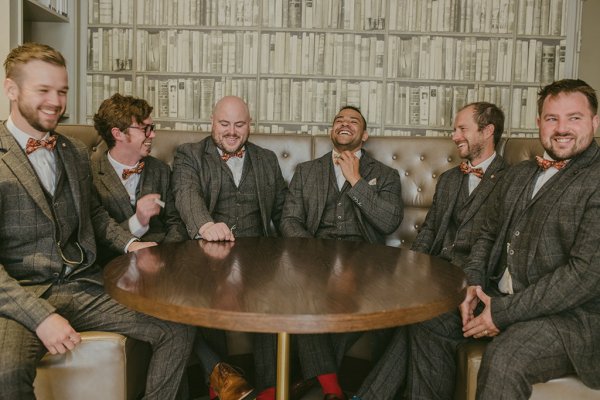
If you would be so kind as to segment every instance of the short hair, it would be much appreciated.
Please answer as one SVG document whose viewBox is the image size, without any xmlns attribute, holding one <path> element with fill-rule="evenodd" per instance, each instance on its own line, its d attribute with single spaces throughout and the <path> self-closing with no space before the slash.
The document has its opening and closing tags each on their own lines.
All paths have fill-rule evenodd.
<svg viewBox="0 0 600 400">
<path fill-rule="evenodd" d="M 103 101 L 93 119 L 95 128 L 98 133 L 105 141 L 109 149 L 115 146 L 115 140 L 112 134 L 111 130 L 115 127 L 122 131 L 124 131 L 132 124 L 132 116 L 139 125 L 149 117 L 153 109 L 146 100 L 129 96 L 124 96 L 116 92 L 114 95 Z"/>
<path fill-rule="evenodd" d="M 497 146 L 504 130 L 504 124 L 505 116 L 503 111 L 495 104 L 487 102 L 475 102 L 467 104 L 459 110 L 459 112 L 472 106 L 473 110 L 473 117 L 478 126 L 478 129 L 481 131 L 487 126 L 491 124 L 494 128 L 494 145 Z"/>
<path fill-rule="evenodd" d="M 46 62 L 58 66 L 66 68 L 66 62 L 62 54 L 57 50 L 47 45 L 33 42 L 29 42 L 12 49 L 7 56 L 4 62 L 5 73 L 5 77 L 9 78 L 18 83 L 20 82 L 21 74 L 21 67 L 31 61 L 37 60 Z"/>
<path fill-rule="evenodd" d="M 365 132 L 367 129 L 367 124 L 366 120 L 359 107 L 354 106 L 350 105 L 346 105 L 346 106 L 341 107 L 336 115 L 340 113 L 342 111 L 346 109 L 354 110 L 354 111 L 358 112 L 362 120 L 364 127 Z"/>
<path fill-rule="evenodd" d="M 563 79 L 551 83 L 540 89 L 538 93 L 538 99 L 537 103 L 538 111 L 538 116 L 541 116 L 543 105 L 546 98 L 556 96 L 561 93 L 581 93 L 587 98 L 590 109 L 593 115 L 596 115 L 598 110 L 598 101 L 595 90 L 591 86 L 581 79 Z"/>
</svg>

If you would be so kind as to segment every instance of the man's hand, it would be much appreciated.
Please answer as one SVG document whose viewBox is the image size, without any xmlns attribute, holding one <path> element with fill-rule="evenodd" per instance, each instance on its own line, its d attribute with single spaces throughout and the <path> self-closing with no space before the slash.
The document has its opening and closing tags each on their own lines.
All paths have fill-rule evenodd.
<svg viewBox="0 0 600 400">
<path fill-rule="evenodd" d="M 199 230 L 199 233 L 202 238 L 207 241 L 235 241 L 235 237 L 232 231 L 226 224 L 222 222 L 216 223 L 212 222 L 208 222 L 201 226 Z"/>
<path fill-rule="evenodd" d="M 341 167 L 342 174 L 350 184 L 353 187 L 356 183 L 361 177 L 359 171 L 360 160 L 355 154 L 350 151 L 344 151 L 338 156 L 340 157 L 335 158 L 335 163 Z"/>
<path fill-rule="evenodd" d="M 136 204 L 136 215 L 139 221 L 143 226 L 147 226 L 151 218 L 152 217 L 159 214 L 161 209 L 160 204 L 155 200 L 160 200 L 160 194 L 156 194 L 152 193 L 144 196 L 139 199 Z"/>
<path fill-rule="evenodd" d="M 474 311 L 479 301 L 479 299 L 476 294 L 476 290 L 477 286 L 468 286 L 466 292 L 465 298 L 459 306 L 459 310 L 461 315 L 462 321 L 463 326 L 469 322 L 470 320 L 474 318 Z"/>
<path fill-rule="evenodd" d="M 477 298 L 484 303 L 485 307 L 482 313 L 476 317 L 472 318 L 463 325 L 463 333 L 465 337 L 471 337 L 478 338 L 487 336 L 492 337 L 497 335 L 501 332 L 494 323 L 491 314 L 491 297 L 487 296 L 478 285 L 475 289 L 475 293 Z"/>
<path fill-rule="evenodd" d="M 81 335 L 73 329 L 67 320 L 58 314 L 54 313 L 50 315 L 40 323 L 36 329 L 36 333 L 44 345 L 51 354 L 63 354 L 72 349 L 81 342 Z"/>
<path fill-rule="evenodd" d="M 132 252 L 148 247 L 156 246 L 158 244 L 155 242 L 150 242 L 134 241 L 128 246 L 127 251 L 128 252 Z"/>
</svg>

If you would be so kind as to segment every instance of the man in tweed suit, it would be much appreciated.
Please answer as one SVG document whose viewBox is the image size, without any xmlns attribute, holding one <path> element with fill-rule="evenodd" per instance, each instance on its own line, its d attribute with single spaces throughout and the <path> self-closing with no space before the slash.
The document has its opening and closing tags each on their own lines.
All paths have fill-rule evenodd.
<svg viewBox="0 0 600 400">
<path fill-rule="evenodd" d="M 176 206 L 185 225 L 190 238 L 201 238 L 207 241 L 233 241 L 237 237 L 275 236 L 280 225 L 281 214 L 287 188 L 275 154 L 248 141 L 251 121 L 248 106 L 240 97 L 228 96 L 217 102 L 212 113 L 212 131 L 210 137 L 195 143 L 184 144 L 178 147 L 174 158 L 172 187 Z M 276 336 L 269 334 L 254 334 L 254 353 L 259 399 L 273 399 L 275 392 Z"/>
<path fill-rule="evenodd" d="M 170 187 L 170 168 L 166 164 L 150 155 L 152 141 L 156 135 L 151 114 L 153 108 L 145 100 L 128 96 L 123 96 L 118 93 L 103 101 L 94 117 L 95 128 L 108 146 L 108 151 L 101 153 L 92 160 L 93 182 L 102 204 L 109 214 L 114 219 L 125 229 L 144 241 L 163 242 L 173 242 L 187 240 L 187 234 L 176 210 Z M 207 383 L 210 372 L 225 368 L 230 371 L 226 384 L 230 386 L 234 384 L 248 394 L 251 388 L 235 370 L 225 364 L 221 363 L 220 358 L 205 342 L 196 344 L 198 356 L 206 373 Z M 108 260 L 117 254 L 103 245 L 100 251 L 105 253 L 104 259 Z M 227 395 L 221 394 L 221 400 L 228 400 Z M 222 393 L 220 386 L 212 389 Z"/>
<path fill-rule="evenodd" d="M 368 137 L 365 118 L 357 107 L 345 106 L 335 116 L 330 134 L 333 145 L 332 151 L 317 159 L 299 165 L 290 184 L 290 190 L 285 203 L 282 222 L 282 232 L 284 236 L 364 241 L 385 244 L 385 236 L 395 231 L 404 217 L 399 172 L 370 157 L 362 148 Z M 357 336 L 353 334 L 335 335 L 297 335 L 298 349 L 304 379 L 317 378 L 327 399 L 343 399 L 344 395 L 337 379 L 337 369 L 345 351 Z"/>
<path fill-rule="evenodd" d="M 102 204 L 112 218 L 116 220 L 123 228 L 144 241 L 161 242 L 173 242 L 187 240 L 187 235 L 176 210 L 170 188 L 170 169 L 166 164 L 150 155 L 152 143 L 155 136 L 154 127 L 151 115 L 152 108 L 145 100 L 117 94 L 103 101 L 94 117 L 95 128 L 108 146 L 108 151 L 100 153 L 92 159 L 93 182 Z M 110 253 L 110 249 L 100 247 L 102 253 Z"/>
<path fill-rule="evenodd" d="M 479 233 L 485 217 L 484 206 L 489 200 L 493 189 L 500 181 L 506 169 L 507 165 L 501 156 L 496 154 L 495 149 L 502 135 L 504 123 L 504 114 L 496 105 L 485 102 L 476 102 L 464 106 L 455 117 L 452 139 L 457 146 L 459 154 L 466 161 L 442 174 L 437 184 L 432 205 L 420 230 L 412 246 L 412 250 L 441 257 L 459 266 L 463 266 Z M 408 352 L 406 327 L 398 327 L 386 351 L 363 383 L 357 394 L 356 399 L 392 399 L 398 389 L 405 381 L 406 368 Z"/>
<path fill-rule="evenodd" d="M 597 98 L 594 90 L 583 81 L 567 79 L 555 82 L 541 89 L 538 100 L 538 118 L 539 136 L 546 153 L 535 161 L 525 161 L 510 169 L 492 194 L 495 202 L 485 210 L 488 214 L 465 267 L 468 284 L 465 300 L 460 306 L 460 314 L 446 314 L 434 320 L 410 327 L 410 360 L 408 384 L 411 398 L 443 399 L 452 398 L 455 366 L 454 353 L 457 343 L 467 338 L 493 337 L 484 354 L 479 372 L 477 395 L 479 399 L 526 399 L 530 397 L 533 384 L 576 372 L 585 384 L 600 389 L 600 236 L 600 149 L 592 137 L 599 124 Z"/>
<path fill-rule="evenodd" d="M 109 217 L 92 193 L 91 173 L 87 149 L 82 143 L 54 133 L 60 116 L 64 113 L 68 88 L 67 72 L 64 57 L 49 46 L 29 43 L 11 50 L 4 64 L 7 75 L 3 86 L 11 104 L 10 118 L 0 126 L 0 340 L 2 347 L 0 354 L 0 384 L 3 399 L 34 399 L 33 384 L 37 363 L 47 350 L 52 354 L 69 352 L 80 343 L 80 330 L 98 330 L 118 332 L 150 343 L 153 349 L 146 387 L 146 399 L 170 399 L 174 398 L 192 346 L 193 330 L 184 326 L 159 320 L 128 309 L 110 298 L 103 290 L 101 271 L 96 262 L 96 238 L 118 251 L 135 250 L 149 245 L 138 241 Z"/>
</svg>

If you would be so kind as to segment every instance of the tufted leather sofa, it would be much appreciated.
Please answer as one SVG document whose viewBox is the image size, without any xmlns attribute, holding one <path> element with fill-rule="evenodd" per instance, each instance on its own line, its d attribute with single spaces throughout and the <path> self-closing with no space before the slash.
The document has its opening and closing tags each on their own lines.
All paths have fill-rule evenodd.
<svg viewBox="0 0 600 400">
<path fill-rule="evenodd" d="M 401 227 L 387 238 L 388 245 L 410 247 L 431 204 L 438 176 L 461 161 L 452 141 L 447 138 L 435 137 L 370 137 L 365 147 L 375 158 L 399 171 L 402 183 L 402 192 L 405 212 Z M 96 339 L 80 346 L 72 352 L 72 369 L 48 379 L 48 371 L 58 368 L 62 361 L 56 361 L 57 356 L 46 356 L 38 371 L 36 383 L 36 394 L 45 399 L 67 399 L 84 397 L 80 395 L 70 396 L 63 394 L 59 396 L 48 395 L 56 386 L 71 385 L 67 375 L 83 368 L 90 372 L 76 382 L 84 387 L 91 387 L 94 382 L 116 369 L 127 384 L 127 391 L 115 384 L 115 390 L 110 393 L 103 392 L 104 398 L 119 399 L 131 399 L 141 390 L 132 373 L 125 366 L 123 360 L 147 357 L 147 353 L 133 356 L 127 347 L 140 348 L 128 343 L 133 341 L 111 333 L 98 333 Z M 250 141 L 274 151 L 278 157 L 284 178 L 289 182 L 298 163 L 321 156 L 331 149 L 330 139 L 326 136 L 261 134 L 251 134 Z M 481 342 L 463 347 L 459 352 L 459 366 L 456 399 L 474 399 L 477 372 L 484 346 Z M 600 399 L 600 391 L 593 391 L 584 386 L 576 377 L 569 377 L 534 386 L 533 398 L 542 399 L 587 398 Z M 207 136 L 206 132 L 158 130 L 153 143 L 152 154 L 172 166 L 175 149 L 179 144 L 198 141 Z M 509 138 L 499 144 L 498 151 L 511 164 L 540 155 L 543 151 L 537 139 Z M 81 125 L 60 125 L 57 131 L 82 141 L 89 147 L 92 158 L 102 153 L 107 147 L 91 126 Z M 233 354 L 249 352 L 249 340 L 244 334 L 233 333 L 227 337 Z M 122 356 L 111 368 L 95 364 L 105 352 L 116 352 Z M 365 342 L 360 341 L 350 351 L 351 355 L 368 358 L 369 353 Z M 115 341 L 121 344 L 109 351 L 105 347 L 102 340 Z M 81 380 L 90 379 L 89 386 Z M 89 357 L 93 357 L 94 362 L 90 363 Z"/>
</svg>

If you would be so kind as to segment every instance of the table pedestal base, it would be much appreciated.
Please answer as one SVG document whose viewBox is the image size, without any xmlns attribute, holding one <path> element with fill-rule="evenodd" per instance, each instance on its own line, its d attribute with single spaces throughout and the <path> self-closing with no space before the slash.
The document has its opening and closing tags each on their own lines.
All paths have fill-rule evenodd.
<svg viewBox="0 0 600 400">
<path fill-rule="evenodd" d="M 290 333 L 280 332 L 278 334 L 277 365 L 277 374 L 276 397 L 277 400 L 288 400 L 289 378 L 290 337 Z"/>
</svg>

